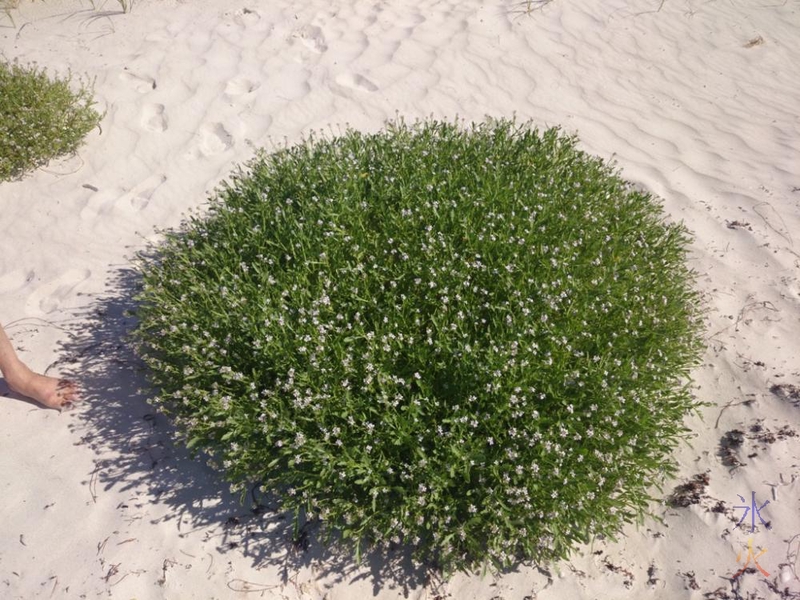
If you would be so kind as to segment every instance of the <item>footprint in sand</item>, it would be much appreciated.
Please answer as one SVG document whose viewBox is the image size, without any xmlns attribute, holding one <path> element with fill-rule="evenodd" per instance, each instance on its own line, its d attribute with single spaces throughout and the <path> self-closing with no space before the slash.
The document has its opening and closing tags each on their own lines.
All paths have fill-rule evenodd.
<svg viewBox="0 0 800 600">
<path fill-rule="evenodd" d="M 162 132 L 166 130 L 168 126 L 167 120 L 165 114 L 165 107 L 161 104 L 148 104 L 143 107 L 141 121 L 141 125 L 145 130 L 153 132 Z"/>
<path fill-rule="evenodd" d="M 233 137 L 221 123 L 210 124 L 202 127 L 200 134 L 201 139 L 199 149 L 205 156 L 212 156 L 223 152 L 229 149 L 233 146 Z"/>
<path fill-rule="evenodd" d="M 260 15 L 254 10 L 246 7 L 235 12 L 234 21 L 239 27 L 245 28 L 250 25 L 253 25 L 260 20 Z"/>
<path fill-rule="evenodd" d="M 156 191 L 168 178 L 162 174 L 157 174 L 148 178 L 132 189 L 128 197 L 131 206 L 137 211 L 145 210 Z"/>
<path fill-rule="evenodd" d="M 39 286 L 31 293 L 27 300 L 25 314 L 35 316 L 37 310 L 45 314 L 49 314 L 58 310 L 63 300 L 74 294 L 74 290 L 91 277 L 91 271 L 72 269 L 64 273 L 59 277 L 49 282 Z"/>
<path fill-rule="evenodd" d="M 344 73 L 336 78 L 336 83 L 342 86 L 362 91 L 373 92 L 377 91 L 380 88 L 371 81 L 365 77 L 359 74 L 349 73 Z"/>
<path fill-rule="evenodd" d="M 243 77 L 236 77 L 228 82 L 224 91 L 225 94 L 229 96 L 234 97 L 248 94 L 256 90 L 260 87 L 260 83 L 252 81 Z"/>
<path fill-rule="evenodd" d="M 26 271 L 20 270 L 13 270 L 0 276 L 0 289 L 1 289 L 8 293 L 15 291 L 22 288 L 27 284 L 33 281 L 36 276 L 35 271 L 31 270 Z"/>
<path fill-rule="evenodd" d="M 198 144 L 186 153 L 185 157 L 191 159 L 195 159 L 214 156 L 224 152 L 231 148 L 234 144 L 233 136 L 228 131 L 221 123 L 213 123 L 209 124 L 204 124 L 200 129 L 197 135 Z"/>
<path fill-rule="evenodd" d="M 293 37 L 299 37 L 304 46 L 316 53 L 321 54 L 327 51 L 328 47 L 321 28 L 310 25 L 306 25 L 293 32 Z"/>
<path fill-rule="evenodd" d="M 118 76 L 122 81 L 134 88 L 138 93 L 146 93 L 155 89 L 156 89 L 156 83 L 154 79 L 147 76 L 143 76 L 126 70 Z"/>
</svg>

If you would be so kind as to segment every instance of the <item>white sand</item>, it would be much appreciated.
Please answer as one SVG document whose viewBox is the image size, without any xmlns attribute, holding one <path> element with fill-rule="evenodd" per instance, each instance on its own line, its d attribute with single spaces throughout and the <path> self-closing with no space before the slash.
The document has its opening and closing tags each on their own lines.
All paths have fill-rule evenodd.
<svg viewBox="0 0 800 600">
<path fill-rule="evenodd" d="M 71 415 L 42 410 L 12 397 L 0 401 L 0 515 L 0 598 L 393 598 L 520 599 L 615 598 L 739 598 L 799 598 L 800 506 L 800 439 L 792 436 L 759 443 L 750 427 L 797 429 L 800 407 L 770 390 L 780 384 L 800 386 L 800 3 L 796 0 L 664 0 L 601 0 L 558 0 L 531 16 L 516 14 L 512 2 L 459 0 L 404 2 L 141 0 L 125 15 L 116 4 L 51 0 L 24 4 L 13 14 L 16 28 L 0 13 L 0 55 L 96 78 L 96 97 L 106 116 L 76 157 L 52 164 L 18 182 L 0 184 L 0 318 L 23 358 L 35 369 L 78 375 L 86 389 L 87 402 Z M 578 133 L 585 150 L 617 161 L 625 176 L 662 197 L 670 219 L 685 220 L 695 234 L 692 262 L 708 300 L 708 352 L 695 374 L 699 398 L 712 404 L 691 421 L 692 445 L 679 448 L 680 478 L 668 484 L 663 495 L 698 473 L 710 477 L 700 503 L 683 508 L 654 507 L 665 520 L 629 528 L 617 543 L 601 540 L 550 572 L 527 566 L 501 577 L 457 576 L 445 586 L 426 581 L 423 575 L 372 556 L 364 565 L 324 554 L 312 533 L 310 551 L 291 552 L 286 526 L 270 511 L 254 517 L 230 495 L 220 477 L 173 445 L 167 419 L 155 417 L 139 392 L 143 377 L 121 340 L 132 292 L 125 274 L 129 259 L 157 229 L 176 225 L 187 210 L 202 206 L 208 192 L 260 146 L 296 141 L 313 129 L 378 129 L 398 112 L 406 118 L 512 116 Z M 720 439 L 734 428 L 746 433 L 736 469 L 722 463 Z M 772 528 L 734 527 L 754 491 Z M 743 566 L 749 537 L 768 577 L 754 569 L 732 583 L 731 576 Z"/>
</svg>

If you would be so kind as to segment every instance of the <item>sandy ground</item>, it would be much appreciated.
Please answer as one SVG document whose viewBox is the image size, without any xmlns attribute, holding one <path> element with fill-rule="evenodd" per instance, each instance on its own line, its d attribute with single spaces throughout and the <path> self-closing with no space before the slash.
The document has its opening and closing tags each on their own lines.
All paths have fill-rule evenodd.
<svg viewBox="0 0 800 600">
<path fill-rule="evenodd" d="M 140 0 L 124 15 L 119 3 L 48 0 L 0 16 L 0 56 L 92 77 L 104 119 L 77 156 L 58 161 L 18 182 L 0 184 L 0 318 L 24 360 L 38 370 L 79 377 L 87 400 L 71 414 L 41 410 L 0 388 L 0 514 L 0 596 L 4 598 L 422 598 L 433 599 L 800 598 L 800 457 L 798 430 L 800 401 L 800 1 L 789 0 L 556 0 L 537 13 L 522 15 L 513 2 L 460 0 L 374 1 Z M 691 260 L 708 303 L 708 350 L 695 375 L 698 398 L 711 404 L 689 422 L 694 439 L 677 451 L 681 475 L 664 486 L 664 499 L 677 489 L 681 506 L 653 505 L 662 520 L 627 529 L 618 541 L 598 540 L 567 562 L 545 568 L 528 565 L 503 575 L 458 575 L 446 583 L 394 556 L 369 555 L 362 565 L 322 550 L 313 530 L 296 546 L 284 517 L 265 506 L 254 510 L 231 495 L 221 477 L 172 444 L 173 430 L 144 400 L 142 371 L 124 344 L 134 286 L 129 260 L 159 229 L 177 225 L 188 210 L 201 208 L 210 191 L 257 148 L 295 142 L 312 130 L 375 129 L 396 116 L 483 119 L 487 115 L 516 117 L 578 133 L 583 149 L 616 161 L 626 177 L 663 198 L 669 219 L 684 220 L 695 235 Z"/>
</svg>

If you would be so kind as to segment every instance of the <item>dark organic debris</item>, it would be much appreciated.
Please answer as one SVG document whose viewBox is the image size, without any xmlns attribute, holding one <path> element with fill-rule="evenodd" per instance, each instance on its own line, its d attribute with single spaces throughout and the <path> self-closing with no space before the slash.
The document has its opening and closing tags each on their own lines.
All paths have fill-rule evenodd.
<svg viewBox="0 0 800 600">
<path fill-rule="evenodd" d="M 782 384 L 775 384 L 770 387 L 770 391 L 781 399 L 790 403 L 794 406 L 800 408 L 800 387 L 794 385 L 792 384 L 784 383 Z"/>
<path fill-rule="evenodd" d="M 750 438 L 763 444 L 771 444 L 779 440 L 783 440 L 797 436 L 797 432 L 788 425 L 785 425 L 775 432 L 765 429 L 758 424 L 751 426 L 750 431 L 755 435 L 751 435 Z"/>
<path fill-rule="evenodd" d="M 730 594 L 726 588 L 721 587 L 712 592 L 706 592 L 703 596 L 704 599 L 709 600 L 735 600 L 741 596 L 734 595 Z"/>
<path fill-rule="evenodd" d="M 721 437 L 718 454 L 721 458 L 723 465 L 733 469 L 745 465 L 738 456 L 746 440 L 750 441 L 751 445 L 760 444 L 763 450 L 766 445 L 792 438 L 798 437 L 798 432 L 786 423 L 778 429 L 773 431 L 763 425 L 763 420 L 758 420 L 746 427 L 747 432 L 737 429 L 730 430 Z M 752 458 L 758 456 L 758 452 L 751 451 L 746 456 Z"/>
<path fill-rule="evenodd" d="M 707 473 L 695 474 L 688 482 L 687 482 L 676 487 L 671 495 L 667 498 L 667 502 L 671 507 L 676 508 L 681 507 L 685 508 L 691 505 L 700 503 L 710 479 Z"/>
<path fill-rule="evenodd" d="M 752 228 L 748 222 L 744 222 L 736 220 L 725 223 L 729 229 L 747 229 L 752 232 Z"/>
<path fill-rule="evenodd" d="M 785 600 L 796 600 L 800 597 L 800 593 L 796 591 L 792 591 L 789 587 L 780 588 L 776 581 L 771 581 L 767 580 L 766 583 L 767 588 L 775 594 L 774 598 L 779 598 Z"/>
<path fill-rule="evenodd" d="M 655 563 L 651 563 L 648 568 L 647 574 L 648 576 L 647 584 L 650 586 L 655 586 L 659 580 L 656 576 L 657 572 L 657 568 L 655 567 Z"/>
<path fill-rule="evenodd" d="M 632 572 L 628 570 L 623 567 L 616 565 L 610 562 L 610 561 L 607 557 L 604 563 L 607 569 L 612 572 L 617 574 L 621 574 L 624 576 L 623 585 L 629 590 L 633 585 L 634 576 Z"/>
<path fill-rule="evenodd" d="M 736 451 L 742 446 L 745 436 L 744 432 L 734 429 L 726 433 L 720 440 L 720 449 L 718 454 L 722 458 L 722 462 L 725 466 L 733 468 L 744 465 L 736 455 Z"/>
<path fill-rule="evenodd" d="M 760 35 L 750 39 L 744 46 L 746 48 L 752 48 L 764 44 L 765 42 L 764 38 Z"/>
<path fill-rule="evenodd" d="M 688 571 L 683 573 L 679 573 L 686 579 L 686 584 L 690 589 L 695 590 L 701 589 L 697 582 L 695 574 L 693 571 Z"/>
<path fill-rule="evenodd" d="M 737 448 L 741 446 L 744 440 L 744 434 L 741 430 L 733 429 L 735 430 L 728 431 L 723 437 L 721 442 L 725 447 L 732 448 Z"/>
</svg>

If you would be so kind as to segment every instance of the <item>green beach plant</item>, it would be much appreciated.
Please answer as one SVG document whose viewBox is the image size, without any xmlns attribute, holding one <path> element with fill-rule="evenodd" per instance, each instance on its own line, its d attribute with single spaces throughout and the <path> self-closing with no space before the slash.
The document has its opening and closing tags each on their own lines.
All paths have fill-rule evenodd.
<svg viewBox="0 0 800 600">
<path fill-rule="evenodd" d="M 540 132 L 527 124 L 498 120 L 476 125 L 429 121 L 408 125 L 398 120 L 374 135 L 350 131 L 331 139 L 309 138 L 299 145 L 257 157 L 216 192 L 206 215 L 194 216 L 139 258 L 142 277 L 136 340 L 156 393 L 155 403 L 174 418 L 191 449 L 204 452 L 242 490 L 253 481 L 276 495 L 299 522 L 318 517 L 326 531 L 350 543 L 358 556 L 365 548 L 410 544 L 418 558 L 448 571 L 556 559 L 597 535 L 614 536 L 624 524 L 646 516 L 653 487 L 674 471 L 669 452 L 688 433 L 682 419 L 698 405 L 689 391 L 690 370 L 699 357 L 701 317 L 692 271 L 685 264 L 688 236 L 683 225 L 666 223 L 657 200 L 627 184 L 610 165 L 577 149 L 577 141 L 555 129 Z"/>
<path fill-rule="evenodd" d="M 87 134 L 98 125 L 102 117 L 93 107 L 93 83 L 80 80 L 75 86 L 71 74 L 62 78 L 48 76 L 47 71 L 34 66 L 23 66 L 16 62 L 7 62 L 0 60 L 0 181 L 21 177 L 25 173 L 48 163 L 51 159 L 74 152 L 79 148 Z"/>
</svg>

